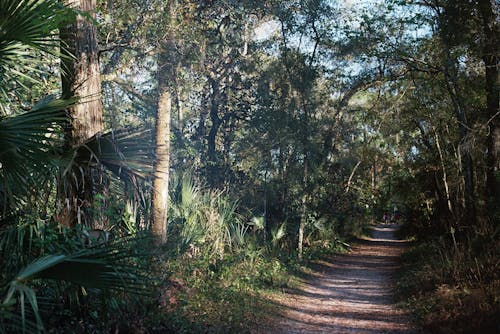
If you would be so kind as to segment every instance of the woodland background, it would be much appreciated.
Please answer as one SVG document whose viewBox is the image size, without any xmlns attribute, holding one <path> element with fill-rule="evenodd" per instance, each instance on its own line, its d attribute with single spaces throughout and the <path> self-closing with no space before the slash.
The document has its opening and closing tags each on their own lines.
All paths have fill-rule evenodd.
<svg viewBox="0 0 500 334">
<path fill-rule="evenodd" d="M 499 249 L 500 136 L 498 100 L 498 5 L 495 1 L 439 0 L 336 1 L 332 0 L 255 1 L 125 0 L 109 1 L 1 0 L 0 5 L 0 302 L 0 332 L 102 333 L 111 331 L 161 333 L 250 331 L 272 307 L 265 296 L 294 284 L 294 277 L 320 256 L 345 250 L 353 238 L 363 234 L 387 212 L 404 225 L 400 232 L 416 241 L 405 256 L 398 294 L 427 330 L 438 333 L 488 331 L 498 329 L 499 295 Z"/>
</svg>

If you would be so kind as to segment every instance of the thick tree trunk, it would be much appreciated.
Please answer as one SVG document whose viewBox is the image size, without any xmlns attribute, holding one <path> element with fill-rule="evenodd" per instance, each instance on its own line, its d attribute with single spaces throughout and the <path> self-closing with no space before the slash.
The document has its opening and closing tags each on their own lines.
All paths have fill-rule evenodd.
<svg viewBox="0 0 500 334">
<path fill-rule="evenodd" d="M 98 46 L 96 28 L 88 19 L 79 16 L 74 24 L 61 29 L 61 39 L 63 43 L 63 51 L 64 57 L 62 63 L 63 68 L 62 81 L 63 98 L 77 97 L 80 101 L 69 110 L 72 119 L 68 135 L 70 145 L 75 146 L 81 144 L 103 129 L 102 116 L 101 85 L 98 54 Z M 95 18 L 96 0 L 76 0 L 71 2 L 71 6 Z"/>
<path fill-rule="evenodd" d="M 169 1 L 169 25 L 165 41 L 160 43 L 160 50 L 158 58 L 158 72 L 157 76 L 158 86 L 158 97 L 156 121 L 156 160 L 153 178 L 152 211 L 153 211 L 152 232 L 160 244 L 165 243 L 167 236 L 167 218 L 169 193 L 170 143 L 170 130 L 172 106 L 172 102 L 175 91 L 174 85 L 176 74 L 176 51 L 174 28 L 175 8 L 176 6 L 175 1 Z"/>
<path fill-rule="evenodd" d="M 68 110 L 71 120 L 66 130 L 66 144 L 68 149 L 80 145 L 96 134 L 102 131 L 102 118 L 101 85 L 98 54 L 98 47 L 96 29 L 90 21 L 80 15 L 73 24 L 60 29 L 62 48 L 62 89 L 64 98 L 77 98 L 79 102 Z M 78 176 L 75 185 L 73 177 L 63 178 L 59 185 L 58 214 L 56 218 L 62 225 L 73 226 L 78 223 L 83 223 L 85 219 L 85 210 L 91 205 L 94 191 L 94 184 L 92 174 L 88 168 L 84 168 L 83 176 L 80 169 L 74 174 Z M 76 0 L 71 2 L 71 6 L 95 18 L 96 0 Z"/>
<path fill-rule="evenodd" d="M 499 85 L 498 74 L 498 45 L 499 41 L 498 37 L 500 33 L 494 9 L 491 0 L 480 0 L 478 3 L 480 15 L 481 15 L 484 35 L 483 56 L 482 56 L 485 67 L 485 86 L 487 95 L 486 118 L 489 126 L 487 160 L 487 192 L 489 200 L 492 204 L 498 205 L 498 196 L 500 193 L 500 184 L 496 178 L 496 174 L 500 169 L 500 124 L 499 105 L 499 93 L 498 89 Z"/>
</svg>

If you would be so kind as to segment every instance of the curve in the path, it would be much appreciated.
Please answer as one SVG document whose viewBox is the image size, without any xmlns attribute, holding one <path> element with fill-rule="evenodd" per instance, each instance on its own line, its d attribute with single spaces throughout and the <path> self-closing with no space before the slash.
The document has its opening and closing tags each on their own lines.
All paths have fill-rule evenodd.
<svg viewBox="0 0 500 334">
<path fill-rule="evenodd" d="M 374 227 L 372 238 L 361 241 L 354 247 L 350 253 L 337 256 L 321 263 L 320 270 L 314 273 L 312 278 L 305 281 L 301 288 L 295 291 L 291 291 L 277 301 L 284 311 L 274 329 L 261 330 L 261 333 L 292 333 L 353 333 L 366 334 L 385 333 L 412 334 L 418 332 L 414 327 L 406 314 L 396 307 L 392 297 L 393 289 L 393 275 L 398 266 L 399 258 L 405 246 L 405 242 L 396 239 L 394 233 L 397 227 L 393 225 Z"/>
</svg>

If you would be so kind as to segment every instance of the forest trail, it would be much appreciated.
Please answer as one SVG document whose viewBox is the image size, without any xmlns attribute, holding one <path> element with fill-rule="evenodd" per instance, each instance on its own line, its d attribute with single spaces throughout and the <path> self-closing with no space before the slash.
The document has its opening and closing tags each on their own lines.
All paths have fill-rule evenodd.
<svg viewBox="0 0 500 334">
<path fill-rule="evenodd" d="M 299 289 L 284 294 L 275 302 L 279 304 L 282 313 L 274 322 L 273 328 L 259 331 L 257 333 L 289 334 L 304 333 L 355 333 L 359 334 L 392 333 L 410 334 L 419 333 L 412 324 L 408 315 L 396 307 L 392 297 L 393 289 L 393 275 L 398 266 L 400 256 L 407 242 L 395 239 L 394 233 L 397 229 L 396 225 L 374 227 L 372 237 L 359 242 L 353 247 L 352 252 L 333 257 L 327 261 L 322 261 L 310 277 L 305 280 Z"/>
</svg>

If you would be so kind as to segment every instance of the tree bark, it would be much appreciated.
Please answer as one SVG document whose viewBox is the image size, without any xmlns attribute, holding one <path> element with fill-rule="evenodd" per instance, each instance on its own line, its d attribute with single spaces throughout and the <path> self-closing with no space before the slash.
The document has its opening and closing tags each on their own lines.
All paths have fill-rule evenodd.
<svg viewBox="0 0 500 334">
<path fill-rule="evenodd" d="M 75 22 L 71 25 L 61 29 L 61 39 L 63 44 L 62 77 L 62 89 L 64 98 L 78 97 L 79 103 L 69 109 L 69 113 L 71 117 L 71 125 L 68 130 L 68 139 L 71 146 L 80 145 L 97 133 L 102 131 L 102 117 L 101 84 L 98 54 L 97 32 L 95 26 L 84 17 L 78 16 Z M 71 0 L 71 6 L 95 18 L 96 0 Z"/>
<path fill-rule="evenodd" d="M 66 145 L 68 149 L 81 145 L 94 135 L 102 131 L 102 116 L 101 85 L 98 54 L 98 46 L 96 29 L 90 21 L 82 16 L 78 16 L 74 23 L 60 29 L 61 44 L 63 57 L 61 62 L 62 70 L 62 90 L 64 98 L 77 98 L 79 102 L 67 110 L 71 119 L 66 129 Z M 58 195 L 58 211 L 56 220 L 66 226 L 72 226 L 84 222 L 85 218 L 84 212 L 92 203 L 94 188 L 92 173 L 89 168 L 83 167 L 83 173 L 79 170 L 75 172 L 77 184 L 71 176 L 65 181 L 64 178 L 60 181 Z M 95 18 L 96 0 L 76 0 L 71 2 L 71 6 Z"/>
<path fill-rule="evenodd" d="M 308 155 L 306 154 L 304 158 L 303 182 L 304 187 L 301 199 L 301 211 L 299 227 L 298 234 L 298 256 L 299 260 L 302 260 L 303 256 L 304 233 L 307 221 L 307 206 L 308 184 Z"/>
<path fill-rule="evenodd" d="M 159 81 L 158 94 L 158 100 L 156 122 L 156 160 L 154 172 L 152 203 L 153 219 L 152 228 L 152 232 L 159 242 L 163 244 L 166 240 L 167 234 L 168 189 L 169 177 L 169 170 L 170 122 L 172 99 L 171 93 L 167 87 Z"/>
<path fill-rule="evenodd" d="M 159 48 L 157 80 L 158 82 L 158 96 L 156 120 L 156 158 L 153 179 L 152 210 L 153 211 L 152 234 L 160 244 L 165 243 L 167 238 L 167 219 L 169 191 L 170 145 L 170 127 L 172 107 L 172 102 L 175 91 L 174 83 L 176 75 L 176 51 L 174 28 L 175 8 L 176 6 L 175 1 L 170 1 L 168 5 L 169 20 L 166 37 L 165 41 L 160 42 Z"/>
</svg>

